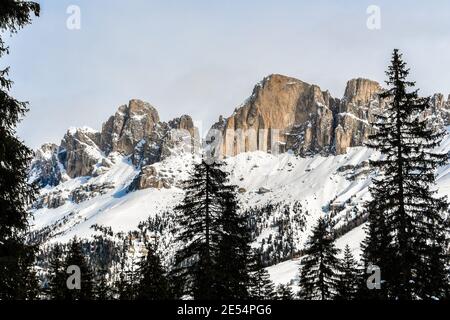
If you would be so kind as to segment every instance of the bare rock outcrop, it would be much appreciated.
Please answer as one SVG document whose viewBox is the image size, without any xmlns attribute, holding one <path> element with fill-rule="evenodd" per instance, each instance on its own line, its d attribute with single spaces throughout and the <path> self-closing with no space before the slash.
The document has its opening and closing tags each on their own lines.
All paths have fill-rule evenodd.
<svg viewBox="0 0 450 320">
<path fill-rule="evenodd" d="M 220 153 L 225 156 L 233 156 L 242 152 L 259 150 L 273 153 L 277 151 L 282 152 L 290 150 L 299 155 L 305 156 L 319 153 L 325 155 L 332 153 L 340 154 L 345 153 L 348 147 L 361 146 L 366 140 L 372 129 L 370 124 L 373 120 L 373 114 L 381 108 L 378 99 L 378 94 L 383 89 L 377 82 L 361 78 L 353 79 L 348 81 L 343 98 L 339 99 L 332 97 L 328 91 L 323 91 L 318 86 L 309 84 L 299 80 L 281 75 L 270 75 L 255 87 L 251 96 L 228 118 L 221 117 L 211 128 L 222 133 L 223 139 L 220 144 Z"/>
<path fill-rule="evenodd" d="M 154 188 L 159 189 L 166 188 L 170 188 L 173 183 L 173 178 L 163 173 L 157 171 L 155 167 L 151 165 L 142 168 L 141 172 L 134 183 L 136 184 L 135 188 L 139 189 Z"/>
<path fill-rule="evenodd" d="M 36 150 L 35 154 L 30 166 L 29 177 L 29 183 L 36 183 L 39 187 L 51 186 L 55 186 L 67 178 L 64 171 L 63 166 L 60 162 L 58 156 L 59 147 L 55 144 L 51 143 L 46 143 Z"/>
<path fill-rule="evenodd" d="M 381 111 L 385 102 L 379 100 L 378 93 L 384 90 L 377 82 L 361 78 L 349 80 L 343 96 L 340 100 L 318 86 L 276 73 L 265 78 L 255 86 L 250 97 L 227 118 L 222 116 L 211 128 L 214 138 L 208 137 L 207 141 L 220 151 L 220 155 L 233 156 L 243 152 L 260 150 L 265 152 L 274 153 L 290 151 L 301 156 L 320 154 L 344 154 L 348 148 L 363 145 L 373 130 L 370 124 L 374 121 L 374 114 Z M 134 98 L 127 104 L 123 105 L 104 123 L 101 132 L 86 128 L 69 129 L 59 145 L 47 144 L 38 149 L 30 167 L 29 182 L 36 182 L 42 187 L 47 185 L 54 186 L 67 179 L 83 176 L 99 176 L 110 170 L 114 164 L 115 155 L 119 154 L 130 158 L 133 164 L 140 172 L 131 187 L 140 189 L 147 188 L 167 188 L 174 184 L 174 179 L 152 165 L 174 155 L 189 152 L 195 152 L 200 146 L 200 137 L 191 117 L 187 115 L 165 122 L 160 120 L 157 110 L 151 104 Z M 423 115 L 434 118 L 437 126 L 450 125 L 450 98 L 446 100 L 443 94 L 435 94 L 431 99 L 431 106 Z M 52 207 L 63 203 L 58 195 L 45 201 Z M 86 196 L 84 190 L 72 198 L 81 202 Z"/>
<path fill-rule="evenodd" d="M 170 155 L 173 148 L 177 145 L 182 144 L 176 139 L 180 139 L 180 132 L 184 132 L 193 137 L 195 133 L 193 122 L 190 116 L 185 115 L 170 121 L 168 123 L 160 121 L 157 110 L 150 104 L 137 99 L 133 99 L 126 105 L 121 106 L 115 114 L 103 125 L 101 135 L 101 148 L 107 155 L 111 152 L 116 152 L 126 155 L 131 155 L 133 163 L 137 166 L 143 166 L 151 164 L 161 160 Z"/>
<path fill-rule="evenodd" d="M 223 118 L 212 127 L 223 131 L 222 154 L 232 156 L 242 152 L 259 150 L 268 152 L 283 151 L 294 148 L 301 154 L 307 154 L 311 151 L 320 151 L 325 150 L 330 146 L 332 139 L 333 108 L 335 108 L 337 101 L 327 92 L 321 90 L 318 86 L 312 85 L 296 79 L 280 75 L 270 75 L 255 87 L 252 94 L 242 106 L 235 110 L 232 116 L 224 120 Z"/>
<path fill-rule="evenodd" d="M 69 197 L 73 202 L 78 203 L 88 200 L 97 196 L 102 195 L 115 188 L 114 183 L 110 182 L 105 182 L 100 184 L 92 184 L 83 185 L 79 187 L 72 191 Z"/>
<path fill-rule="evenodd" d="M 141 158 L 142 147 L 145 142 L 153 138 L 155 132 L 155 128 L 159 122 L 159 116 L 157 110 L 150 104 L 137 99 L 129 100 L 128 105 L 121 105 L 115 115 L 110 117 L 107 122 L 103 124 L 102 128 L 100 145 L 107 155 L 111 152 L 117 152 L 126 155 L 133 155 L 134 162 L 137 163 Z"/>
<path fill-rule="evenodd" d="M 94 130 L 86 127 L 83 128 L 72 128 L 68 130 L 61 142 L 58 152 L 58 157 L 63 165 L 68 176 L 72 178 L 82 176 L 90 176 L 94 170 L 94 166 L 105 156 L 99 146 L 101 137 L 100 132 Z"/>
<path fill-rule="evenodd" d="M 372 132 L 370 123 L 373 121 L 373 112 L 379 109 L 379 103 L 377 95 L 383 89 L 377 82 L 361 78 L 348 81 L 343 98 L 340 102 L 336 116 L 335 129 L 335 153 L 340 154 L 345 153 L 348 147 L 361 146 L 367 139 L 368 135 Z"/>
<path fill-rule="evenodd" d="M 200 145 L 200 140 L 198 131 L 195 127 L 192 118 L 187 115 L 182 115 L 181 117 L 171 120 L 165 125 L 165 129 L 161 143 L 161 160 L 163 160 L 171 155 L 178 154 L 185 152 L 192 153 L 199 149 Z"/>
<path fill-rule="evenodd" d="M 432 107 L 426 112 L 425 116 L 433 117 L 436 122 L 441 122 L 441 124 L 446 126 L 450 125 L 450 96 L 449 94 L 446 101 L 444 94 L 439 93 L 432 95 L 430 102 Z"/>
</svg>

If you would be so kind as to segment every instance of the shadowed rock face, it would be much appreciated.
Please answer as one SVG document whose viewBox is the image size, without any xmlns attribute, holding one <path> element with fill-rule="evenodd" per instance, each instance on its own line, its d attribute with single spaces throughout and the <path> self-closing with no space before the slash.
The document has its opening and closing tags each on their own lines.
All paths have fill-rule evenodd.
<svg viewBox="0 0 450 320">
<path fill-rule="evenodd" d="M 103 126 L 101 136 L 101 148 L 107 152 L 117 152 L 128 155 L 132 154 L 137 144 L 142 140 L 150 136 L 153 132 L 159 120 L 159 116 L 157 110 L 148 103 L 138 100 L 131 100 L 128 105 L 120 106 L 115 115 L 110 117 L 108 121 Z"/>
<path fill-rule="evenodd" d="M 70 129 L 66 134 L 61 142 L 58 152 L 58 158 L 63 165 L 68 176 L 72 178 L 91 175 L 95 165 L 100 161 L 103 156 L 103 152 L 99 147 L 100 137 L 100 133 L 90 128 L 79 128 L 75 129 Z"/>
<path fill-rule="evenodd" d="M 369 134 L 372 132 L 370 124 L 373 120 L 373 113 L 379 109 L 379 103 L 377 95 L 382 89 L 377 82 L 366 79 L 359 78 L 348 81 L 345 91 L 344 96 L 339 104 L 339 108 L 335 117 L 336 121 L 334 130 L 335 134 L 334 148 L 337 155 L 345 153 L 348 147 L 361 146 L 367 139 Z"/>
<path fill-rule="evenodd" d="M 61 172 L 61 166 L 59 162 L 58 155 L 58 151 L 59 147 L 55 144 L 51 143 L 46 143 L 39 148 L 35 153 L 34 159 L 31 163 L 29 177 L 30 175 L 30 182 L 38 183 L 36 184 L 41 187 L 50 186 L 54 186 L 58 185 L 63 178 L 63 172 Z"/>
</svg>

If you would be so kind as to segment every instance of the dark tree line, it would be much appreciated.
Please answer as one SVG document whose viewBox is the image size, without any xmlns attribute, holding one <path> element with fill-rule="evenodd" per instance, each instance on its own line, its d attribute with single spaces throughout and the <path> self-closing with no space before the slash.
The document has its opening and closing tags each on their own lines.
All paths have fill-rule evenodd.
<svg viewBox="0 0 450 320">
<path fill-rule="evenodd" d="M 275 289 L 268 273 L 263 267 L 259 253 L 250 249 L 250 234 L 247 217 L 238 213 L 238 206 L 236 198 L 236 187 L 228 184 L 228 174 L 221 170 L 222 165 L 218 163 L 209 164 L 203 161 L 195 166 L 190 179 L 185 182 L 186 195 L 183 202 L 176 209 L 179 227 L 177 240 L 181 246 L 171 267 L 165 269 L 157 252 L 156 243 L 150 243 L 145 232 L 157 233 L 164 220 L 153 218 L 139 225 L 139 232 L 120 237 L 122 241 L 117 251 L 109 250 L 117 253 L 119 266 L 113 279 L 107 264 L 99 269 L 99 263 L 89 263 L 88 256 L 79 241 L 75 240 L 68 246 L 55 246 L 49 254 L 48 286 L 43 297 L 50 299 L 82 300 L 95 299 L 147 300 L 176 299 L 187 297 L 198 299 L 271 299 L 292 296 L 292 291 L 286 286 Z M 72 265 L 80 266 L 82 277 L 81 289 L 75 291 L 67 288 L 67 268 Z M 132 239 L 144 244 L 145 248 L 140 258 L 132 262 L 128 251 L 134 250 L 135 244 Z M 95 225 L 96 230 L 102 231 L 104 235 L 113 236 L 113 231 Z"/>
</svg>

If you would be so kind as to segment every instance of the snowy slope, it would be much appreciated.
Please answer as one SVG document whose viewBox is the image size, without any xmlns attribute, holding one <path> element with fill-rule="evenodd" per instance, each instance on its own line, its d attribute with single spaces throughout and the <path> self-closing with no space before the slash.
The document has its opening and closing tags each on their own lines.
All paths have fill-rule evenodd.
<svg viewBox="0 0 450 320">
<path fill-rule="evenodd" d="M 302 248 L 312 226 L 319 216 L 331 214 L 338 227 L 353 219 L 355 208 L 361 207 L 369 196 L 370 173 L 367 169 L 367 160 L 380 156 L 365 147 L 350 148 L 346 154 L 337 156 L 301 158 L 288 153 L 273 155 L 262 152 L 243 153 L 231 158 L 226 159 L 226 170 L 230 172 L 230 182 L 240 188 L 239 198 L 242 210 L 264 207 L 272 203 L 280 203 L 290 206 L 297 201 L 301 206 L 305 221 L 305 228 L 297 231 L 294 241 L 296 250 Z M 91 227 L 95 225 L 106 226 L 117 232 L 134 230 L 140 222 L 150 217 L 169 211 L 182 199 L 183 191 L 178 187 L 180 182 L 187 178 L 194 162 L 199 161 L 198 157 L 187 154 L 172 156 L 154 165 L 158 171 L 172 172 L 174 177 L 173 187 L 166 189 L 147 189 L 128 192 L 128 187 L 139 172 L 128 158 L 115 153 L 109 157 L 112 164 L 107 171 L 96 177 L 81 177 L 67 180 L 55 187 L 41 189 L 42 196 L 57 193 L 67 196 L 66 203 L 56 208 L 43 207 L 33 210 L 32 231 L 39 233 L 46 231 L 46 243 L 59 242 L 66 242 L 75 236 L 85 238 L 92 237 L 97 232 Z M 268 268 L 275 283 L 290 283 L 297 278 L 299 258 L 286 261 Z M 262 230 L 255 240 L 254 247 L 269 242 L 278 235 L 279 229 L 271 221 L 282 213 L 277 211 L 261 223 Z M 347 243 L 357 256 L 360 252 L 359 245 L 364 236 L 363 225 L 357 227 L 338 239 L 337 246 L 342 249 Z M 68 196 L 78 189 L 105 184 L 113 185 L 106 192 L 77 203 Z M 450 164 L 439 169 L 437 182 L 440 194 L 450 195 Z M 173 252 L 170 229 L 160 237 L 168 251 Z M 448 135 L 441 145 L 440 152 L 450 152 L 450 139 Z"/>
<path fill-rule="evenodd" d="M 356 194 L 364 196 L 367 180 L 349 181 L 335 170 L 344 165 L 355 164 L 370 157 L 370 151 L 364 148 L 353 148 L 346 156 L 302 158 L 287 154 L 276 156 L 261 152 L 245 153 L 226 160 L 226 169 L 231 173 L 230 178 L 231 182 L 246 190 L 240 197 L 242 209 L 250 208 L 272 202 L 283 202 L 288 203 L 298 199 L 309 212 L 308 222 L 314 222 L 318 216 L 324 212 L 323 208 L 335 197 L 344 201 Z M 146 189 L 127 193 L 126 188 L 138 173 L 128 159 L 116 155 L 114 164 L 109 171 L 97 177 L 82 177 L 69 180 L 53 188 L 43 189 L 43 193 L 59 191 L 67 194 L 83 185 L 98 184 L 110 181 L 114 183 L 114 188 L 107 193 L 80 203 L 68 201 L 62 206 L 54 209 L 44 208 L 35 210 L 32 225 L 33 230 L 37 230 L 61 220 L 66 217 L 70 220 L 58 230 L 59 234 L 52 238 L 53 241 L 64 241 L 76 235 L 84 237 L 92 234 L 91 225 L 98 224 L 109 226 L 115 231 L 127 231 L 136 227 L 138 223 L 153 214 L 157 214 L 172 207 L 182 196 L 182 190 L 175 186 L 169 189 Z M 155 166 L 178 172 L 176 176 L 179 181 L 186 179 L 194 161 L 190 155 L 169 158 Z M 265 192 L 258 192 L 263 187 Z"/>
<path fill-rule="evenodd" d="M 297 288 L 296 284 L 297 284 L 299 269 L 300 259 L 292 259 L 267 268 L 268 271 L 273 281 L 277 284 L 292 284 L 295 291 Z M 362 241 L 365 237 L 364 224 L 351 230 L 341 237 L 337 239 L 336 246 L 341 250 L 341 254 L 346 245 L 349 245 L 352 252 L 355 257 L 360 258 L 362 252 L 360 246 Z M 437 187 L 439 196 L 450 196 L 450 164 L 449 164 L 440 168 L 437 173 Z M 439 152 L 446 153 L 450 153 L 450 134 L 448 134 L 437 150 Z M 356 192 L 365 198 L 369 196 L 367 188 L 366 187 Z M 447 127 L 447 132 L 450 133 L 450 127 Z M 347 192 L 343 192 L 342 194 L 347 194 Z M 354 151 L 352 150 L 350 154 Z"/>
</svg>

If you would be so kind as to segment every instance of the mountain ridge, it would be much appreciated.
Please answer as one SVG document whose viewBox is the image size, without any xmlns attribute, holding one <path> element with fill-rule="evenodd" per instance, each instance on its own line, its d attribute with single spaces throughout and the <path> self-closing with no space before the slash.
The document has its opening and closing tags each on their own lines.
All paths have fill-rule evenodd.
<svg viewBox="0 0 450 320">
<path fill-rule="evenodd" d="M 230 133 L 225 129 L 261 130 L 266 136 L 261 139 L 257 136 L 255 149 L 245 139 L 238 152 L 228 155 L 223 150 L 225 169 L 230 175 L 230 183 L 238 186 L 238 197 L 242 212 L 251 214 L 254 224 L 252 231 L 252 246 L 260 252 L 273 277 L 283 282 L 289 280 L 280 276 L 282 268 L 289 269 L 289 277 L 294 274 L 296 259 L 276 267 L 280 262 L 294 258 L 302 250 L 311 227 L 320 216 L 328 215 L 333 219 L 337 231 L 342 237 L 339 243 L 350 243 L 355 254 L 359 253 L 359 242 L 363 236 L 361 208 L 370 195 L 368 189 L 373 173 L 369 166 L 369 159 L 376 159 L 380 155 L 362 145 L 370 130 L 373 112 L 384 106 L 375 94 L 381 88 L 377 82 L 361 78 L 349 80 L 344 98 L 338 99 L 318 87 L 296 79 L 274 74 L 256 85 L 251 96 L 229 117 L 223 118 L 211 128 L 226 137 L 218 146 L 231 142 L 232 150 L 237 150 L 235 130 Z M 149 219 L 161 223 L 158 246 L 165 261 L 169 265 L 176 247 L 171 229 L 177 222 L 172 208 L 183 198 L 182 181 L 188 178 L 193 165 L 200 160 L 203 144 L 191 116 L 184 115 L 169 121 L 161 121 L 156 108 L 141 100 L 133 99 L 128 104 L 120 106 L 98 131 L 86 127 L 69 129 L 59 145 L 48 143 L 39 148 L 31 165 L 29 181 L 41 184 L 40 196 L 32 207 L 31 238 L 44 246 L 57 242 L 68 242 L 72 237 L 87 238 L 99 235 L 94 226 L 103 226 L 117 232 L 134 231 L 141 222 Z M 425 115 L 434 117 L 437 125 L 448 124 L 449 102 L 439 93 L 431 98 L 432 105 Z M 437 183 L 441 194 L 450 195 L 450 166 L 439 168 Z M 269 133 L 274 128 L 289 133 L 276 141 L 268 141 Z M 439 151 L 449 153 L 450 139 L 448 134 Z M 286 147 L 279 152 L 274 152 L 273 142 Z M 246 139 L 250 138 L 246 132 L 241 132 Z"/>
<path fill-rule="evenodd" d="M 295 78 L 277 74 L 271 74 L 255 85 L 252 94 L 228 117 L 219 116 L 219 121 L 213 124 L 209 132 L 215 131 L 218 152 L 223 156 L 234 156 L 242 152 L 261 150 L 265 152 L 274 153 L 291 151 L 302 156 L 338 154 L 344 154 L 349 147 L 362 146 L 371 131 L 370 123 L 373 119 L 373 115 L 382 105 L 376 94 L 383 88 L 375 81 L 363 78 L 356 78 L 348 81 L 342 98 L 332 97 L 329 91 Z M 192 147 L 197 151 L 201 146 L 201 138 L 190 115 L 184 115 L 166 122 L 160 120 L 157 109 L 149 103 L 136 99 L 131 99 L 128 104 L 120 106 L 115 113 L 104 122 L 100 131 L 88 128 L 69 128 L 59 144 L 45 144 L 36 151 L 36 156 L 31 165 L 31 181 L 35 181 L 42 187 L 48 184 L 52 187 L 65 179 L 99 174 L 108 168 L 108 155 L 112 152 L 117 152 L 123 155 L 130 155 L 134 165 L 141 168 L 141 181 L 135 184 L 141 189 L 165 183 L 146 183 L 153 171 L 143 168 L 166 158 L 177 148 L 184 149 L 179 140 L 191 140 Z M 442 94 L 435 94 L 432 98 L 432 109 L 429 114 L 439 115 L 444 125 L 450 124 L 450 99 L 446 101 Z"/>
</svg>

